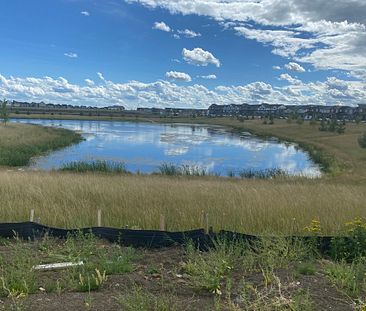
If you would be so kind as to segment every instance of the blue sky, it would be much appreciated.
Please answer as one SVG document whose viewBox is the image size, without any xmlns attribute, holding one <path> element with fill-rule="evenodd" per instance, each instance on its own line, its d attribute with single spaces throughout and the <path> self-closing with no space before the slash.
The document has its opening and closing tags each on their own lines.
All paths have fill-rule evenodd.
<svg viewBox="0 0 366 311">
<path fill-rule="evenodd" d="M 99 106 L 118 104 L 131 108 L 145 106 L 202 108 L 214 103 L 222 104 L 247 102 L 252 103 L 267 102 L 289 104 L 342 104 L 355 105 L 366 101 L 366 31 L 365 26 L 366 6 L 363 0 L 356 0 L 350 4 L 347 0 L 315 0 L 310 4 L 303 0 L 247 0 L 241 1 L 201 0 L 110 0 L 106 1 L 88 0 L 33 0 L 29 1 L 13 0 L 0 3 L 1 18 L 0 23 L 0 96 L 16 100 L 39 101 Z M 331 6 L 324 9 L 325 1 Z"/>
</svg>

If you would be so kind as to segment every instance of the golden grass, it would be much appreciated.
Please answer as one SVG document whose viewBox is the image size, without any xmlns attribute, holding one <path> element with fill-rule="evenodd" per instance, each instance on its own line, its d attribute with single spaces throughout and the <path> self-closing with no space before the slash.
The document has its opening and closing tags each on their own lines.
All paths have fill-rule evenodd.
<svg viewBox="0 0 366 311">
<path fill-rule="evenodd" d="M 162 213 L 166 216 L 168 230 L 183 230 L 202 227 L 200 220 L 202 211 L 209 213 L 209 221 L 215 230 L 222 229 L 251 233 L 304 233 L 303 228 L 309 224 L 312 219 L 320 219 L 324 234 L 336 233 L 345 222 L 356 217 L 366 217 L 366 193 L 364 185 L 331 183 L 326 181 L 297 179 L 287 180 L 236 180 L 227 178 L 199 177 L 134 176 L 91 174 L 75 174 L 51 172 L 0 172 L 0 195 L 1 199 L 0 214 L 0 222 L 27 221 L 31 209 L 36 209 L 36 217 L 40 217 L 42 223 L 62 227 L 96 226 L 98 208 L 102 210 L 103 226 L 123 227 L 127 225 L 131 228 L 157 229 L 159 225 L 159 218 Z"/>
<path fill-rule="evenodd" d="M 97 209 L 103 209 L 103 225 L 107 226 L 152 229 L 158 229 L 160 215 L 165 214 L 168 230 L 184 230 L 202 227 L 200 222 L 202 211 L 209 213 L 209 221 L 215 230 L 223 229 L 251 233 L 264 233 L 301 234 L 312 219 L 320 219 L 324 234 L 335 234 L 348 221 L 356 217 L 366 217 L 366 151 L 358 146 L 357 137 L 366 130 L 366 124 L 348 124 L 344 135 L 320 132 L 317 126 L 289 124 L 284 121 L 276 120 L 274 125 L 264 125 L 258 120 L 241 122 L 226 118 L 218 119 L 198 118 L 193 120 L 185 119 L 167 119 L 166 121 L 229 125 L 238 129 L 249 130 L 261 135 L 271 135 L 321 148 L 327 153 L 335 157 L 342 170 L 337 176 L 326 176 L 319 180 L 294 179 L 256 180 L 238 180 L 227 178 L 203 177 L 133 176 L 106 174 L 77 174 L 54 172 L 13 172 L 0 171 L 0 222 L 27 221 L 31 209 L 36 209 L 36 217 L 40 217 L 42 223 L 60 227 L 76 227 L 96 225 Z M 23 138 L 18 137 L 12 140 L 15 145 Z M 36 141 L 43 136 L 39 135 L 32 138 Z M 164 121 L 164 119 L 153 119 L 152 121 Z"/>
</svg>

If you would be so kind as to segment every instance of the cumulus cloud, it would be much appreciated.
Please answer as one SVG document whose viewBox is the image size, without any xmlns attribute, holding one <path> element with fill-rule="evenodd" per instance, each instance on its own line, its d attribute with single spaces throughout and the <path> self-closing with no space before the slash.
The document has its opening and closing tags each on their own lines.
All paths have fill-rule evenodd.
<svg viewBox="0 0 366 311">
<path fill-rule="evenodd" d="M 293 104 L 302 105 L 315 103 L 321 105 L 339 104 L 356 105 L 366 101 L 366 89 L 363 82 L 355 80 L 351 81 L 330 77 L 324 82 L 319 81 L 308 83 L 302 83 L 299 79 L 297 83 L 275 88 L 271 85 L 260 81 L 238 86 L 220 86 L 210 89 L 200 84 L 188 85 L 180 85 L 164 80 L 148 83 L 133 81 L 122 83 L 118 83 L 108 80 L 101 74 L 97 74 L 102 80 L 93 84 L 81 85 L 75 84 L 62 77 L 57 78 L 47 77 L 7 77 L 0 74 L 0 97 L 11 100 L 30 101 L 42 101 L 63 104 L 102 106 L 113 104 L 120 104 L 129 109 L 134 109 L 138 107 L 171 107 L 194 108 L 206 108 L 213 104 L 241 104 L 245 102 L 252 104 L 259 104 L 265 102 L 277 104 Z"/>
<path fill-rule="evenodd" d="M 281 74 L 279 77 L 280 80 L 285 80 L 292 84 L 301 84 L 301 81 L 297 79 L 293 78 L 293 77 L 286 73 L 285 74 Z"/>
<path fill-rule="evenodd" d="M 186 29 L 184 30 L 177 30 L 178 34 L 185 36 L 187 38 L 191 38 L 200 37 L 201 35 L 201 34 L 194 31 L 192 30 Z"/>
<path fill-rule="evenodd" d="M 181 14 L 186 15 L 193 14 L 211 17 L 221 23 L 225 29 L 232 29 L 242 36 L 273 47 L 272 52 L 283 57 L 290 58 L 297 62 L 308 63 L 319 69 L 334 69 L 347 70 L 351 75 L 365 80 L 366 72 L 366 2 L 362 0 L 354 0 L 350 1 L 342 0 L 258 0 L 177 0 L 173 1 L 161 0 L 124 0 L 129 3 L 136 2 L 151 8 L 165 8 L 173 14 Z"/>
<path fill-rule="evenodd" d="M 182 72 L 172 71 L 168 71 L 170 72 L 166 72 L 166 77 L 169 79 L 177 81 L 190 82 L 192 81 L 192 78 L 187 74 Z"/>
<path fill-rule="evenodd" d="M 216 67 L 220 67 L 221 65 L 220 61 L 211 53 L 202 49 L 203 48 L 194 48 L 193 50 L 189 50 L 185 48 L 184 48 L 182 52 L 183 59 L 188 63 L 193 65 L 200 66 L 206 66 L 210 64 L 212 64 L 216 66 Z"/>
<path fill-rule="evenodd" d="M 78 54 L 77 53 L 69 52 L 68 53 L 64 53 L 64 57 L 65 56 L 69 58 L 78 58 Z"/>
<path fill-rule="evenodd" d="M 306 71 L 302 66 L 294 62 L 289 62 L 289 63 L 285 65 L 285 68 L 292 71 L 299 72 L 301 73 Z"/>
<path fill-rule="evenodd" d="M 93 80 L 89 79 L 85 79 L 86 84 L 90 86 L 94 86 L 95 84 L 95 82 Z"/>
<path fill-rule="evenodd" d="M 164 22 L 155 22 L 153 28 L 154 29 L 166 32 L 171 32 L 171 28 Z"/>
<path fill-rule="evenodd" d="M 217 79 L 217 76 L 213 74 L 210 75 L 198 76 L 203 79 L 212 80 Z"/>
<path fill-rule="evenodd" d="M 87 11 L 81 11 L 80 13 L 85 16 L 90 16 L 90 13 Z"/>
</svg>

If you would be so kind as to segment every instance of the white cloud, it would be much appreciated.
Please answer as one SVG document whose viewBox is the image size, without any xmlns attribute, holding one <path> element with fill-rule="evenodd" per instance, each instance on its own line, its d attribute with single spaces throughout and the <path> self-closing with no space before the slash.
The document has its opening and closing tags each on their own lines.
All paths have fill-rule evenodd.
<svg viewBox="0 0 366 311">
<path fill-rule="evenodd" d="M 104 81 L 105 82 L 106 81 L 102 73 L 101 72 L 97 72 L 97 74 L 100 80 Z"/>
<path fill-rule="evenodd" d="M 277 55 L 288 58 L 294 61 L 311 64 L 318 69 L 337 69 L 349 71 L 350 75 L 366 80 L 366 5 L 365 0 L 277 0 L 179 0 L 172 1 L 164 0 L 124 0 L 128 3 L 136 2 L 151 8 L 165 8 L 173 14 L 181 14 L 186 15 L 193 14 L 211 17 L 218 21 L 226 29 L 232 29 L 243 36 L 273 47 L 272 52 Z"/>
<path fill-rule="evenodd" d="M 90 86 L 94 86 L 95 84 L 95 82 L 93 80 L 89 79 L 85 79 L 86 84 Z"/>
<path fill-rule="evenodd" d="M 289 63 L 285 65 L 285 68 L 292 71 L 299 72 L 301 73 L 306 71 L 302 66 L 294 62 L 289 62 Z"/>
<path fill-rule="evenodd" d="M 272 66 L 272 69 L 275 70 L 281 70 L 281 67 L 279 66 Z"/>
<path fill-rule="evenodd" d="M 78 58 L 78 54 L 77 53 L 69 52 L 68 53 L 64 53 L 64 56 L 71 58 Z"/>
<path fill-rule="evenodd" d="M 205 79 L 212 80 L 217 79 L 217 76 L 213 74 L 209 75 L 203 76 L 199 76 L 200 78 Z"/>
<path fill-rule="evenodd" d="M 173 34 L 173 38 L 176 39 L 180 39 L 180 36 L 177 34 Z"/>
<path fill-rule="evenodd" d="M 178 59 L 172 59 L 171 61 L 173 62 L 180 63 L 182 62 Z"/>
<path fill-rule="evenodd" d="M 171 32 L 171 28 L 164 22 L 155 22 L 153 28 L 154 29 L 166 32 Z"/>
<path fill-rule="evenodd" d="M 85 16 L 90 16 L 90 13 L 87 11 L 81 11 L 80 13 Z"/>
<path fill-rule="evenodd" d="M 177 30 L 178 34 L 185 36 L 187 38 L 191 38 L 200 37 L 201 35 L 201 34 L 194 31 L 192 30 L 186 29 L 184 30 Z"/>
<path fill-rule="evenodd" d="M 192 78 L 187 74 L 182 72 L 172 71 L 168 71 L 170 72 L 166 72 L 166 77 L 169 79 L 177 81 L 190 82 L 192 81 Z"/>
<path fill-rule="evenodd" d="M 216 67 L 220 67 L 221 65 L 220 61 L 211 53 L 202 49 L 203 48 L 196 48 L 192 50 L 187 50 L 189 49 L 184 48 L 182 52 L 183 59 L 188 63 L 191 64 L 198 66 L 206 66 L 210 64 L 212 64 L 216 66 Z"/>
<path fill-rule="evenodd" d="M 277 104 L 293 104 L 297 105 L 314 104 L 324 105 L 339 104 L 356 105 L 366 101 L 366 89 L 363 81 L 347 81 L 332 77 L 323 82 L 319 81 L 308 83 L 304 83 L 298 80 L 295 84 L 275 88 L 271 85 L 260 81 L 238 86 L 220 86 L 210 89 L 200 84 L 188 85 L 180 85 L 164 80 L 148 83 L 133 81 L 122 83 L 117 83 L 107 79 L 99 72 L 100 83 L 81 85 L 75 84 L 62 77 L 57 78 L 45 77 L 7 77 L 0 75 L 0 97 L 11 100 L 30 101 L 38 102 L 42 101 L 63 104 L 103 106 L 113 104 L 119 104 L 131 109 L 138 107 L 172 107 L 195 108 L 206 108 L 212 104 L 241 104 L 245 102 L 252 104 L 266 102 Z M 291 80 L 291 76 L 285 76 Z"/>
<path fill-rule="evenodd" d="M 301 81 L 297 79 L 293 78 L 293 77 L 286 73 L 285 74 L 281 74 L 279 77 L 280 80 L 285 80 L 292 84 L 301 84 Z"/>
</svg>

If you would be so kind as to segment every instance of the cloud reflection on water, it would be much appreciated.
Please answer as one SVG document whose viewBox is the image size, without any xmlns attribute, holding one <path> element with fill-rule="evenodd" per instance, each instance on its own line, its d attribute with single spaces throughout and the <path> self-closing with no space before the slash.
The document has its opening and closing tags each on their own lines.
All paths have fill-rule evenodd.
<svg viewBox="0 0 366 311">
<path fill-rule="evenodd" d="M 310 161 L 306 153 L 298 149 L 296 145 L 288 143 L 280 143 L 275 140 L 264 140 L 254 137 L 248 133 L 234 134 L 219 126 L 189 125 L 173 124 L 175 125 L 122 122 L 65 120 L 61 121 L 55 120 L 19 120 L 19 122 L 30 122 L 49 126 L 62 127 L 82 132 L 85 140 L 79 144 L 52 153 L 44 157 L 38 158 L 33 166 L 44 169 L 57 168 L 67 161 L 75 161 L 95 159 L 102 159 L 125 162 L 129 170 L 147 172 L 155 171 L 162 162 L 167 162 L 179 165 L 185 164 L 194 165 L 204 169 L 209 172 L 225 175 L 230 171 L 238 172 L 244 169 L 256 169 L 279 168 L 296 175 L 303 175 L 311 177 L 320 177 L 320 169 Z"/>
</svg>

